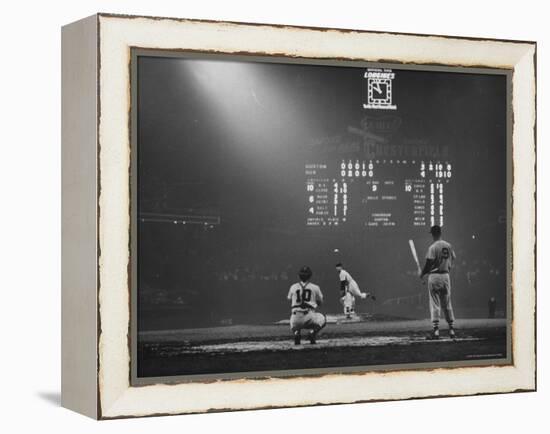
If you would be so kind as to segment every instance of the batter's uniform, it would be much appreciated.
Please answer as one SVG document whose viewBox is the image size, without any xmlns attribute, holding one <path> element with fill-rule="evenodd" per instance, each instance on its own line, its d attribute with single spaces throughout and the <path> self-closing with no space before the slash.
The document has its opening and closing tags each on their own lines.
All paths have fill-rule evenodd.
<svg viewBox="0 0 550 434">
<path fill-rule="evenodd" d="M 287 298 L 291 301 L 291 306 L 290 327 L 293 332 L 303 329 L 311 329 L 317 331 L 323 328 L 326 324 L 326 318 L 324 314 L 316 312 L 317 306 L 323 302 L 323 296 L 319 286 L 309 282 L 297 282 L 290 287 Z"/>
<path fill-rule="evenodd" d="M 442 310 L 448 324 L 452 326 L 455 319 L 451 299 L 451 288 L 450 273 L 453 262 L 456 258 L 454 251 L 450 243 L 443 240 L 437 240 L 429 247 L 426 258 L 434 262 L 428 276 L 428 284 L 430 313 L 432 322 L 437 326 Z"/>
<path fill-rule="evenodd" d="M 346 287 L 349 292 L 353 295 L 361 298 L 362 294 L 362 293 L 357 283 L 347 271 L 342 269 L 339 273 L 339 276 L 340 282 L 346 282 Z"/>
</svg>

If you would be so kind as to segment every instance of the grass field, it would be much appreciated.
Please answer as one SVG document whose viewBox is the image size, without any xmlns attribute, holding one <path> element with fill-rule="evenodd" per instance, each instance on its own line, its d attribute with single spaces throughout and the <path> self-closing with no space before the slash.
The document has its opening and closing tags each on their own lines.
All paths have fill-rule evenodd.
<svg viewBox="0 0 550 434">
<path fill-rule="evenodd" d="M 425 339 L 431 327 L 428 320 L 354 321 L 348 322 L 333 316 L 330 322 L 320 335 L 317 344 L 312 345 L 304 338 L 302 345 L 294 346 L 288 324 L 236 325 L 221 327 L 141 332 L 139 336 L 138 351 L 138 376 L 143 377 L 200 374 L 208 374 L 298 369 L 367 366 L 391 364 L 441 362 L 506 358 L 506 321 L 502 319 L 476 319 L 460 320 L 456 322 L 457 340 L 450 340 L 443 323 L 440 340 L 432 341 Z"/>
</svg>

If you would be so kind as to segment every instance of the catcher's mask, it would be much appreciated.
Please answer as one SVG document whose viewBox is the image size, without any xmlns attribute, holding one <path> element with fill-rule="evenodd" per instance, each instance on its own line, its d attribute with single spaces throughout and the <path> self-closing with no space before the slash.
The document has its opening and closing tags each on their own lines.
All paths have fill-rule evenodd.
<svg viewBox="0 0 550 434">
<path fill-rule="evenodd" d="M 307 266 L 303 266 L 299 271 L 298 275 L 301 281 L 304 282 L 308 281 L 312 276 L 312 270 Z"/>
</svg>

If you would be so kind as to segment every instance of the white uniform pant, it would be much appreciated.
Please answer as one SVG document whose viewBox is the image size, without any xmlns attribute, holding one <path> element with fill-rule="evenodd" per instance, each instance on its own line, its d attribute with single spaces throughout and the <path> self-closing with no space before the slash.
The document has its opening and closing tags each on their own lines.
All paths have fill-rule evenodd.
<svg viewBox="0 0 550 434">
<path fill-rule="evenodd" d="M 290 319 L 290 327 L 293 332 L 298 331 L 302 329 L 309 329 L 317 331 L 323 328 L 326 324 L 326 319 L 325 315 L 316 311 L 312 309 L 293 309 Z"/>
<path fill-rule="evenodd" d="M 353 296 L 361 298 L 362 293 L 357 283 L 353 280 L 348 283 L 348 287 L 347 288 L 348 290 Z"/>
<path fill-rule="evenodd" d="M 341 301 L 344 308 L 344 314 L 349 315 L 353 313 L 354 313 L 355 303 L 355 297 L 348 291 L 347 290 L 345 294 L 341 299 Z"/>
<path fill-rule="evenodd" d="M 442 310 L 448 324 L 451 325 L 454 321 L 454 314 L 451 299 L 451 286 L 450 277 L 448 273 L 442 274 L 430 274 L 428 278 L 429 304 L 430 308 L 431 320 L 435 325 L 438 325 Z"/>
</svg>

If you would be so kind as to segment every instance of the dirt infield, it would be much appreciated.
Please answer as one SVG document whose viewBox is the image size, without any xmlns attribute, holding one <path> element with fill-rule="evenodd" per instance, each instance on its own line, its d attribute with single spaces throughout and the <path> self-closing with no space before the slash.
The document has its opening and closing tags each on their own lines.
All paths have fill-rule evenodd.
<svg viewBox="0 0 550 434">
<path fill-rule="evenodd" d="M 141 333 L 138 348 L 138 377 L 225 373 L 316 368 L 367 366 L 390 364 L 457 361 L 470 360 L 497 359 L 506 357 L 506 322 L 500 319 L 492 320 L 458 320 L 456 326 L 458 334 L 456 340 L 448 339 L 444 325 L 441 331 L 441 339 L 437 341 L 425 340 L 430 327 L 429 321 L 366 321 L 328 324 L 319 337 L 317 344 L 311 345 L 304 337 L 302 345 L 294 346 L 287 324 L 240 325 L 199 329 L 173 330 Z"/>
</svg>

